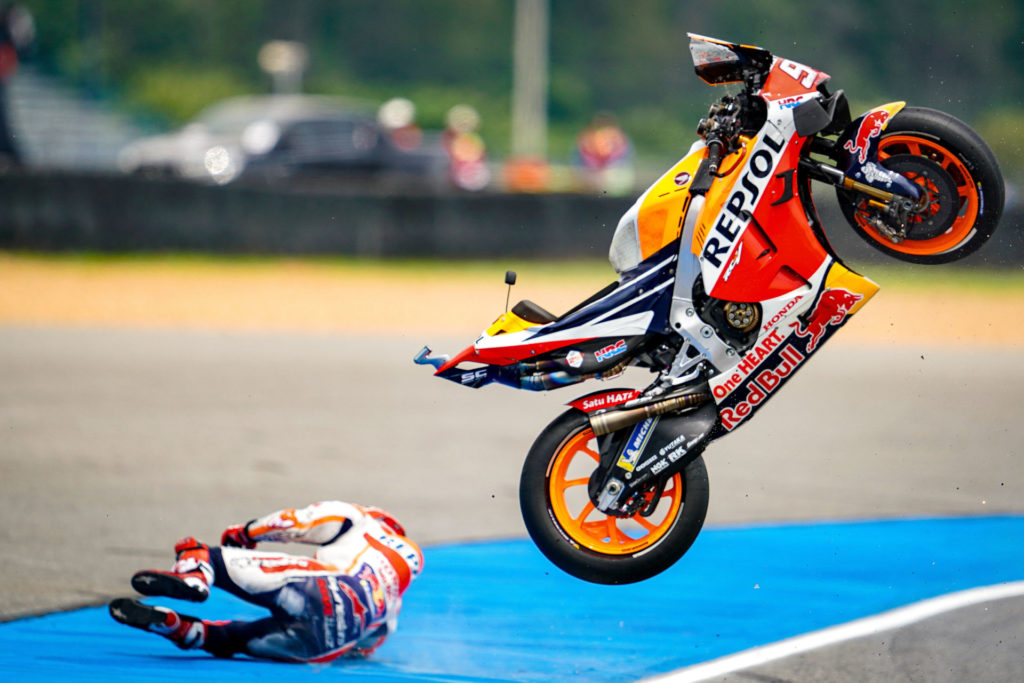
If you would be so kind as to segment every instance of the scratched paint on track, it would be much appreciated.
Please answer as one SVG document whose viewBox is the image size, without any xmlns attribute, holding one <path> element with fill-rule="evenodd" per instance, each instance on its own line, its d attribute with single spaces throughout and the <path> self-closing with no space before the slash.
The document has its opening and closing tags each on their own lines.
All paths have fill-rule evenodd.
<svg viewBox="0 0 1024 683">
<path fill-rule="evenodd" d="M 959 590 L 1024 579 L 1024 544 L 1007 541 L 1024 537 L 1024 516 L 989 517 L 775 525 L 706 529 L 688 554 L 672 570 L 640 584 L 612 587 L 582 583 L 553 568 L 526 539 L 427 547 L 425 572 L 408 592 L 399 630 L 370 660 L 315 667 L 318 676 L 401 681 L 552 680 L 633 681 Z M 306 680 L 313 667 L 259 662 L 243 658 L 220 661 L 201 653 L 180 651 L 159 638 L 114 624 L 104 608 L 90 608 L 0 624 L 0 677 L 10 680 L 180 681 L 183 677 L 237 681 L 266 676 L 281 682 Z M 216 590 L 212 599 L 198 606 L 166 599 L 167 605 L 207 618 L 252 618 L 264 613 Z"/>
</svg>

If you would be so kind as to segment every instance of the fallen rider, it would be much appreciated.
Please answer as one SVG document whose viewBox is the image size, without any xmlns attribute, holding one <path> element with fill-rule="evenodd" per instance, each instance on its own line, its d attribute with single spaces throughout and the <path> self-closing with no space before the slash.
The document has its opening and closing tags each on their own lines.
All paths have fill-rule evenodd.
<svg viewBox="0 0 1024 683">
<path fill-rule="evenodd" d="M 144 596 L 163 596 L 195 602 L 206 601 L 212 585 L 271 611 L 268 617 L 254 621 L 214 621 L 201 619 L 131 598 L 114 599 L 109 606 L 111 616 L 120 623 L 161 635 L 183 649 L 201 649 L 221 658 L 243 653 L 253 657 L 292 662 L 326 662 L 342 656 L 365 657 L 372 653 L 396 627 L 404 592 L 423 567 L 421 549 L 406 537 L 401 523 L 382 509 L 329 500 L 300 509 L 286 509 L 224 530 L 220 547 L 211 547 L 188 536 L 175 545 L 176 561 L 171 571 L 143 570 L 132 576 L 131 586 Z M 308 543 L 320 546 L 313 557 L 256 551 L 256 544 L 267 541 Z"/>
</svg>

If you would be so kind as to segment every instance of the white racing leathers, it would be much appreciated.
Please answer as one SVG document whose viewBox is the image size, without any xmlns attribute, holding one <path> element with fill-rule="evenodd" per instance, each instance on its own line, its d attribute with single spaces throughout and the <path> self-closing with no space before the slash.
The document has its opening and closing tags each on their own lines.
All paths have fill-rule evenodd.
<svg viewBox="0 0 1024 683">
<path fill-rule="evenodd" d="M 343 655 L 366 656 L 395 630 L 404 592 L 421 570 L 424 561 L 419 547 L 403 535 L 403 528 L 383 510 L 337 501 L 320 502 L 301 509 L 285 509 L 246 523 L 245 532 L 253 542 L 291 542 L 319 545 L 313 557 L 229 547 L 210 548 L 210 559 L 214 571 L 213 584 L 243 599 L 270 609 L 272 617 L 254 622 L 207 622 L 207 636 L 204 649 L 222 656 L 237 653 L 289 661 L 324 662 Z"/>
</svg>

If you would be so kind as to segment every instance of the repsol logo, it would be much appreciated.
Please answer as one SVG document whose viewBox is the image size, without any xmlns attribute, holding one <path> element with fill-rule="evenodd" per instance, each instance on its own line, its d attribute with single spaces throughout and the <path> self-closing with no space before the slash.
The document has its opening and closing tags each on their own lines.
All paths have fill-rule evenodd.
<svg viewBox="0 0 1024 683">
<path fill-rule="evenodd" d="M 764 191 L 784 145 L 784 140 L 774 140 L 766 133 L 757 149 L 748 161 L 746 168 L 736 187 L 725 203 L 711 234 L 705 243 L 702 257 L 717 268 L 721 268 L 724 259 L 728 254 L 743 227 L 749 222 L 750 216 Z"/>
</svg>

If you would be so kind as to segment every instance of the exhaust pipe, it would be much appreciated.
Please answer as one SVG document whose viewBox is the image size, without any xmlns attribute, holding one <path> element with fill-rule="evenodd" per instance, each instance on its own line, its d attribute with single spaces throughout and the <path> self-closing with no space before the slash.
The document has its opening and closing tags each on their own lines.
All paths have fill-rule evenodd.
<svg viewBox="0 0 1024 683">
<path fill-rule="evenodd" d="M 711 394 L 704 392 L 698 392 L 665 399 L 643 406 L 593 415 L 589 418 L 592 430 L 595 436 L 602 436 L 635 424 L 645 419 L 661 415 L 668 412 L 696 407 L 713 400 Z"/>
</svg>

